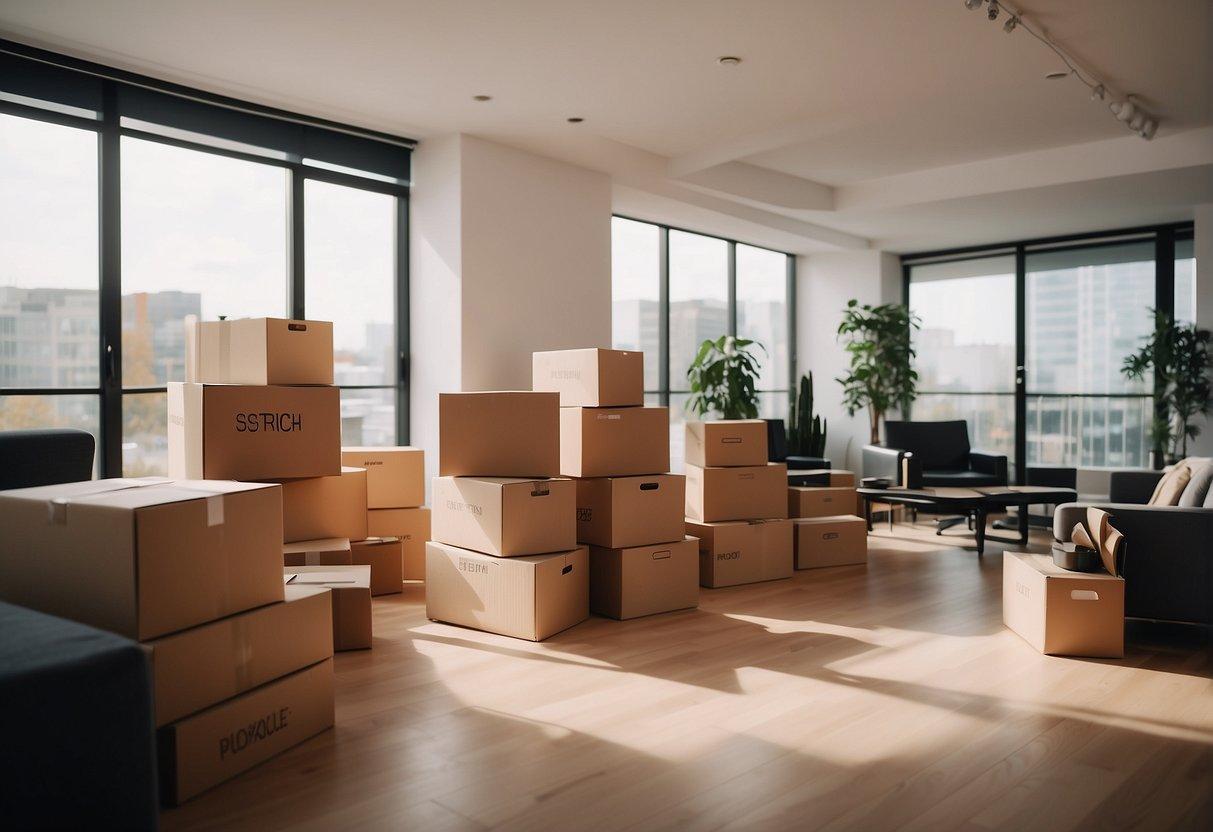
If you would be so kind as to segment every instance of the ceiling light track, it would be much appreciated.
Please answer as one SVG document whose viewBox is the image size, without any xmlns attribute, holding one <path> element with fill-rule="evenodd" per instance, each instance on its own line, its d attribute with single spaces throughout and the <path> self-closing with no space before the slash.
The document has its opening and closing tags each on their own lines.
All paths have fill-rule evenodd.
<svg viewBox="0 0 1213 832">
<path fill-rule="evenodd" d="M 1061 59 L 1067 68 L 1068 72 L 1049 72 L 1046 77 L 1052 79 L 1074 76 L 1091 91 L 1091 99 L 1103 101 L 1110 99 L 1108 106 L 1113 116 L 1142 138 L 1147 140 L 1152 139 L 1158 129 L 1159 119 L 1145 111 L 1132 93 L 1116 96 L 1106 83 L 1090 72 L 1081 68 L 1078 63 L 1046 34 L 1029 23 L 1020 11 L 1000 0 L 964 0 L 965 7 L 971 11 L 975 11 L 985 6 L 988 20 L 996 21 L 1002 12 L 1007 16 L 1001 28 L 1009 35 L 1017 29 L 1022 29 L 1051 50 Z"/>
</svg>

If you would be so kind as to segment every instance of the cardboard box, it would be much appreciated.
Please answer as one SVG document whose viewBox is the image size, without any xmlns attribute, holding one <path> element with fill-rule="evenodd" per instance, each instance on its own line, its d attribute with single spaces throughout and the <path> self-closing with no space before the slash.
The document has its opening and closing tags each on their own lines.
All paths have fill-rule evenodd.
<svg viewBox="0 0 1213 832">
<path fill-rule="evenodd" d="M 685 514 L 688 519 L 704 522 L 756 519 L 782 519 L 788 516 L 786 466 L 782 463 L 771 463 L 765 465 L 749 467 L 714 467 L 704 468 L 688 464 L 686 468 L 686 489 Z"/>
<path fill-rule="evenodd" d="M 436 477 L 433 482 L 433 500 L 431 530 L 431 540 L 502 557 L 538 554 L 566 551 L 576 547 L 576 484 L 570 479 L 531 480 L 515 478 Z"/>
<path fill-rule="evenodd" d="M 1005 625 L 1042 653 L 1052 655 L 1121 658 L 1124 653 L 1124 579 L 1104 573 L 1083 573 L 1067 571 L 1055 565 L 1050 556 L 1007 552 L 1003 557 L 1003 619 Z"/>
<path fill-rule="evenodd" d="M 670 467 L 668 407 L 597 408 L 566 407 L 560 409 L 560 470 L 564 476 L 587 477 L 644 475 L 668 472 Z"/>
<path fill-rule="evenodd" d="M 156 726 L 161 726 L 333 656 L 331 603 L 326 589 L 285 587 L 285 600 L 214 621 L 147 642 L 151 658 Z"/>
<path fill-rule="evenodd" d="M 186 319 L 186 381 L 196 383 L 263 385 L 332 385 L 334 380 L 333 330 L 330 322 L 292 320 L 272 318 L 253 318 L 199 322 L 191 317 Z"/>
<path fill-rule="evenodd" d="M 689 421 L 685 422 L 685 462 L 701 467 L 744 466 L 760 466 L 768 463 L 767 423 L 762 419 L 745 420 Z"/>
<path fill-rule="evenodd" d="M 284 572 L 288 594 L 293 586 L 300 589 L 313 588 L 327 588 L 331 593 L 332 616 L 332 642 L 334 651 L 345 651 L 370 648 L 372 644 L 372 614 L 370 580 L 371 567 L 364 565 L 349 565 L 345 566 L 306 566 L 287 568 Z"/>
<path fill-rule="evenodd" d="M 162 802 L 169 807 L 183 802 L 205 791 L 331 727 L 334 722 L 334 692 L 333 659 L 329 659 L 259 687 L 158 730 L 157 735 L 159 774 Z"/>
<path fill-rule="evenodd" d="M 145 480 L 109 479 L 0 492 L 0 599 L 144 641 L 281 599 L 281 489 L 278 485 L 219 481 L 170 482 L 159 477 Z"/>
<path fill-rule="evenodd" d="M 672 542 L 682 540 L 685 497 L 685 477 L 674 474 L 659 474 L 647 476 L 590 478 L 576 480 L 577 541 L 607 548 L 623 548 L 653 543 Z"/>
<path fill-rule="evenodd" d="M 805 569 L 867 563 L 867 537 L 866 522 L 859 517 L 846 515 L 841 516 L 795 519 L 791 521 L 794 529 L 795 559 L 795 569 Z"/>
<path fill-rule="evenodd" d="M 700 571 L 700 585 L 707 587 L 716 588 L 786 578 L 793 574 L 793 536 L 791 520 L 777 520 L 736 521 L 699 523 L 688 521 L 686 525 L 687 534 L 699 539 Z"/>
<path fill-rule="evenodd" d="M 340 395 L 336 387 L 311 387 L 206 385 L 172 382 L 168 384 L 168 462 L 170 477 L 196 479 L 270 480 L 338 475 L 340 471 Z"/>
<path fill-rule="evenodd" d="M 533 389 L 537 391 L 552 391 L 560 393 L 560 406 L 610 407 L 642 406 L 644 402 L 643 352 L 590 348 L 539 352 L 533 352 Z"/>
<path fill-rule="evenodd" d="M 396 537 L 401 541 L 403 556 L 403 579 L 407 581 L 425 580 L 425 544 L 431 537 L 431 509 L 426 506 L 410 508 L 374 509 L 368 511 L 368 535 L 372 537 Z"/>
<path fill-rule="evenodd" d="M 551 392 L 508 392 L 439 393 L 439 476 L 553 477 L 560 473 L 559 394 Z"/>
<path fill-rule="evenodd" d="M 283 529 L 285 542 L 291 542 L 329 538 L 365 539 L 368 535 L 367 496 L 367 475 L 364 468 L 343 467 L 339 475 L 303 479 L 283 480 Z"/>
<path fill-rule="evenodd" d="M 395 537 L 377 537 L 359 541 L 351 541 L 351 554 L 353 564 L 370 566 L 370 587 L 372 596 L 403 593 L 403 553 L 401 541 Z"/>
<path fill-rule="evenodd" d="M 342 449 L 342 465 L 365 468 L 367 487 L 367 509 L 419 507 L 425 502 L 424 452 L 421 448 L 403 447 L 346 447 Z"/>
<path fill-rule="evenodd" d="M 445 544 L 430 542 L 427 546 L 426 613 L 430 619 L 533 641 L 541 641 L 586 619 L 589 613 L 589 569 L 587 548 L 582 547 L 556 554 L 500 558 Z"/>
<path fill-rule="evenodd" d="M 605 548 L 591 545 L 589 552 L 590 570 L 590 610 L 596 614 L 617 619 L 627 619 L 696 607 L 699 594 L 699 565 L 698 542 L 691 537 L 676 542 L 626 548 Z"/>
<path fill-rule="evenodd" d="M 852 487 L 789 487 L 787 491 L 788 516 L 795 518 L 825 517 L 852 514 L 856 504 L 856 489 Z"/>
<path fill-rule="evenodd" d="M 789 484 L 804 487 L 855 487 L 857 483 L 854 472 L 841 469 L 789 469 Z"/>
<path fill-rule="evenodd" d="M 350 539 L 345 538 L 327 538 L 315 540 L 308 540 L 283 544 L 283 566 L 315 566 L 348 565 L 352 563 Z"/>
</svg>

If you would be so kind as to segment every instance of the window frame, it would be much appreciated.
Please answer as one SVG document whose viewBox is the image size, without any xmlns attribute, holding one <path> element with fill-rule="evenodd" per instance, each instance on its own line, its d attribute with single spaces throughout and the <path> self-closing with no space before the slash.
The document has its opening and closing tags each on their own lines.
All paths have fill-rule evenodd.
<svg viewBox="0 0 1213 832">
<path fill-rule="evenodd" d="M 122 477 L 123 396 L 166 393 L 167 386 L 122 387 L 121 138 L 131 137 L 284 169 L 287 173 L 287 293 L 283 312 L 295 319 L 305 319 L 306 262 L 305 253 L 306 182 L 312 180 L 389 195 L 395 199 L 394 270 L 396 368 L 394 384 L 338 385 L 342 390 L 394 389 L 397 444 L 409 441 L 409 209 L 411 186 L 409 155 L 415 141 L 227 98 L 0 40 L 0 58 L 30 62 L 32 76 L 43 70 L 54 73 L 45 104 L 0 99 L 0 113 L 93 132 L 97 136 L 99 249 L 98 278 L 99 379 L 95 387 L 0 388 L 0 396 L 97 395 L 99 412 L 97 468 L 100 477 Z M 383 162 L 377 157 L 366 176 L 306 163 L 300 153 L 265 154 L 238 149 L 222 136 L 190 138 L 166 134 L 123 123 L 120 93 L 123 88 L 139 87 L 174 97 L 175 104 L 195 117 L 231 117 L 233 113 L 269 134 L 308 131 L 311 138 L 332 134 L 345 152 L 364 141 L 369 151 L 397 152 L 403 161 L 400 180 L 390 181 L 372 171 Z M 76 81 L 100 90 L 100 108 L 93 117 L 73 107 L 70 85 Z M 49 98 L 60 92 L 60 82 L 66 107 Z"/>
</svg>

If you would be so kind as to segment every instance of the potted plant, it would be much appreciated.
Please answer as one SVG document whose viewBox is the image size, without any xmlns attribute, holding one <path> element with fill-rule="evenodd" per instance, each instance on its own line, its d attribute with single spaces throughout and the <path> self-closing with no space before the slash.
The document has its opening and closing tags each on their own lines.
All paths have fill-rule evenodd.
<svg viewBox="0 0 1213 832">
<path fill-rule="evenodd" d="M 1173 462 L 1187 455 L 1187 440 L 1200 434 L 1200 425 L 1196 423 L 1197 417 L 1206 415 L 1210 410 L 1211 382 L 1210 331 L 1191 324 L 1180 324 L 1167 314 L 1151 310 L 1155 320 L 1155 328 L 1138 351 L 1125 357 L 1121 372 L 1130 379 L 1143 379 L 1148 371 L 1153 371 L 1155 395 L 1158 413 L 1150 428 L 1156 462 L 1166 455 L 1168 462 Z"/>
<path fill-rule="evenodd" d="M 836 379 L 843 387 L 843 402 L 850 416 L 867 407 L 870 426 L 870 442 L 879 443 L 881 420 L 894 406 L 904 411 L 915 398 L 918 375 L 911 365 L 916 353 L 911 342 L 911 331 L 920 327 L 919 319 L 903 304 L 869 305 L 853 299 L 848 302 L 837 335 L 846 338 L 846 350 L 850 356 L 850 372 Z"/>
<path fill-rule="evenodd" d="M 827 430 L 826 419 L 814 414 L 813 378 L 811 373 L 801 377 L 798 394 L 790 409 L 787 433 L 788 455 L 795 456 L 824 457 Z"/>
<path fill-rule="evenodd" d="M 758 419 L 757 379 L 761 362 L 753 353 L 754 347 L 765 353 L 765 348 L 755 341 L 726 335 L 714 340 L 704 340 L 687 372 L 691 393 L 686 406 L 689 411 L 701 418 L 713 413 L 722 419 Z"/>
</svg>

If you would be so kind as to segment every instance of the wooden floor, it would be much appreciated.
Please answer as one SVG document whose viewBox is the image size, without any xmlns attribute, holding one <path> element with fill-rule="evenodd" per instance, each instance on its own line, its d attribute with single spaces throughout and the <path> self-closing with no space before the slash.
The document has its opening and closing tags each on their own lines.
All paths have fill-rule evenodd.
<svg viewBox="0 0 1213 832">
<path fill-rule="evenodd" d="M 374 649 L 337 655 L 337 728 L 164 815 L 166 829 L 239 829 L 594 830 L 733 829 L 924 830 L 1213 829 L 1213 661 L 1202 633 L 1133 629 L 1124 661 L 1043 657 L 1000 624 L 1001 545 L 992 544 L 980 560 L 964 538 L 936 538 L 924 524 L 874 532 L 869 565 L 797 573 L 792 580 L 702 592 L 700 609 L 622 623 L 595 618 L 540 645 L 428 622 L 421 585 L 376 603 Z"/>
</svg>

